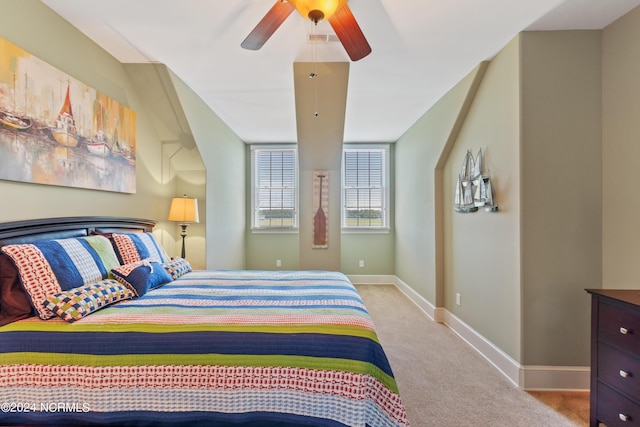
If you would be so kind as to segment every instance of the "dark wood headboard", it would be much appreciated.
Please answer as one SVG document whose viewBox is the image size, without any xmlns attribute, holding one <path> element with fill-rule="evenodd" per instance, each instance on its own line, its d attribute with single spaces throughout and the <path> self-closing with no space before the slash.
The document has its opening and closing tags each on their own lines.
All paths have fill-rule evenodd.
<svg viewBox="0 0 640 427">
<path fill-rule="evenodd" d="M 29 243 L 40 240 L 87 236 L 94 232 L 101 233 L 151 231 L 158 222 L 144 219 L 98 216 L 84 216 L 82 217 L 66 217 L 42 219 L 28 220 L 0 223 L 0 247 L 9 244 Z"/>
</svg>

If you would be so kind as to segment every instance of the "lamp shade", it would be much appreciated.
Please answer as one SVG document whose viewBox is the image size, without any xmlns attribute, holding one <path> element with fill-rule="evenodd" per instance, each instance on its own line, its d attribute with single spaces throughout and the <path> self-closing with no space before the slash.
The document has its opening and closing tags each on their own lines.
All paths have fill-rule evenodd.
<svg viewBox="0 0 640 427">
<path fill-rule="evenodd" d="M 177 197 L 172 199 L 172 201 L 169 213 L 168 220 L 183 223 L 198 223 L 199 221 L 197 198 L 189 198 L 185 196 L 183 197 Z"/>
</svg>

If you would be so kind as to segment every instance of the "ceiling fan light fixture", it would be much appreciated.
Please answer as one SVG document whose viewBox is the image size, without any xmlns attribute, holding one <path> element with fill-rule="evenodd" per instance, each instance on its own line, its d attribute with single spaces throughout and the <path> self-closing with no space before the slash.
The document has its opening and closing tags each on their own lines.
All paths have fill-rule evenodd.
<svg viewBox="0 0 640 427">
<path fill-rule="evenodd" d="M 324 19 L 324 13 L 320 10 L 314 9 L 309 12 L 308 17 L 310 20 L 316 24 Z"/>
<path fill-rule="evenodd" d="M 295 7 L 298 12 L 304 17 L 317 24 L 319 22 L 323 20 L 327 20 L 338 10 L 347 3 L 347 0 L 288 0 L 291 5 Z"/>
<path fill-rule="evenodd" d="M 243 48 L 251 50 L 259 50 L 295 9 L 306 19 L 310 20 L 316 24 L 321 21 L 327 20 L 352 61 L 358 61 L 371 53 L 371 48 L 350 9 L 347 4 L 348 0 L 276 0 L 276 2 L 262 19 L 258 23 L 241 44 Z"/>
</svg>

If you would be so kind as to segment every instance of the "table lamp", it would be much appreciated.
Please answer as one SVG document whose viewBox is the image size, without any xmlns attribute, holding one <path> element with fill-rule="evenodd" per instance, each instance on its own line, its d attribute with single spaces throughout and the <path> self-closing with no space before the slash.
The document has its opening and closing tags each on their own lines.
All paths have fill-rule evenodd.
<svg viewBox="0 0 640 427">
<path fill-rule="evenodd" d="M 199 221 L 197 198 L 190 198 L 185 195 L 182 197 L 176 197 L 172 199 L 168 220 L 178 222 L 181 226 L 182 246 L 181 257 L 185 259 L 185 244 L 186 230 L 189 223 L 198 223 Z"/>
</svg>

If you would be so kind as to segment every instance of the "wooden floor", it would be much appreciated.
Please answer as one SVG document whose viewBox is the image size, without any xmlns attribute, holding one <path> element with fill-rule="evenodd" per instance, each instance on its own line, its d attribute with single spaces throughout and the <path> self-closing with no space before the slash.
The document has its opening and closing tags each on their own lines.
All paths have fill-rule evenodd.
<svg viewBox="0 0 640 427">
<path fill-rule="evenodd" d="M 589 399 L 590 395 L 588 391 L 563 392 L 557 391 L 531 391 L 529 394 L 568 418 L 579 426 L 589 426 L 589 416 L 590 406 Z"/>
</svg>

